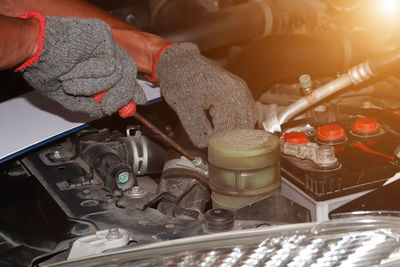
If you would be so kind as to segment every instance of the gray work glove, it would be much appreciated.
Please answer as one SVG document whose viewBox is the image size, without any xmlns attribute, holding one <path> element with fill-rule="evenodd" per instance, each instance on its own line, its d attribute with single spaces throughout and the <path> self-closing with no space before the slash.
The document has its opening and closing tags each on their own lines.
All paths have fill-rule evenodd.
<svg viewBox="0 0 400 267">
<path fill-rule="evenodd" d="M 157 62 L 156 67 L 155 75 L 160 84 L 161 92 L 167 103 L 177 114 L 184 128 L 195 146 L 202 148 L 207 146 L 209 138 L 214 134 L 225 130 L 241 128 L 253 128 L 257 117 L 257 113 L 254 100 L 245 82 L 216 64 L 201 55 L 197 46 L 190 43 L 179 43 L 165 48 Z M 207 118 L 210 117 L 211 121 Z"/>
<path fill-rule="evenodd" d="M 22 70 L 24 78 L 31 86 L 50 98 L 56 101 L 68 109 L 74 111 L 86 112 L 95 117 L 112 114 L 128 103 L 144 104 L 146 100 L 144 93 L 136 82 L 137 66 L 130 56 L 114 42 L 110 28 L 105 22 L 97 19 L 89 19 L 54 17 L 46 17 L 47 21 L 42 52 L 37 62 Z M 94 101 L 90 96 L 107 90 L 100 104 Z"/>
</svg>

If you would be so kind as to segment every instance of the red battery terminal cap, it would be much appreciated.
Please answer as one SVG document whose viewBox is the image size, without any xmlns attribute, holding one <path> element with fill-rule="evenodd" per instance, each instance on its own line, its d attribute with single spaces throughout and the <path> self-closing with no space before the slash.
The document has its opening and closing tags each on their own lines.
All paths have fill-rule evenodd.
<svg viewBox="0 0 400 267">
<path fill-rule="evenodd" d="M 309 140 L 304 132 L 290 132 L 284 134 L 284 141 L 289 143 L 298 144 L 306 144 L 310 141 Z"/>
<path fill-rule="evenodd" d="M 345 130 L 339 125 L 334 123 L 332 124 L 325 125 L 318 127 L 317 138 L 324 141 L 335 141 L 343 139 L 347 136 L 346 135 Z"/>
<path fill-rule="evenodd" d="M 364 118 L 357 118 L 352 126 L 352 130 L 355 132 L 360 133 L 373 133 L 377 132 L 381 129 L 381 125 L 378 122 L 377 118 L 366 117 Z"/>
</svg>

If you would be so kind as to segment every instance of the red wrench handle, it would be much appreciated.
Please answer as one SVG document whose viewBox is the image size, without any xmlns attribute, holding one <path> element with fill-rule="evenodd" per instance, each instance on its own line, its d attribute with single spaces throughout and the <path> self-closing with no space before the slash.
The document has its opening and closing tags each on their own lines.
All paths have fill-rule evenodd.
<svg viewBox="0 0 400 267">
<path fill-rule="evenodd" d="M 121 108 L 120 108 L 118 112 L 120 117 L 122 118 L 126 118 L 134 115 L 136 111 L 136 104 L 132 102 L 130 102 L 124 106 Z M 101 92 L 92 96 L 92 97 L 96 102 L 101 103 L 103 97 L 106 92 L 107 91 L 102 91 L 104 92 Z"/>
</svg>

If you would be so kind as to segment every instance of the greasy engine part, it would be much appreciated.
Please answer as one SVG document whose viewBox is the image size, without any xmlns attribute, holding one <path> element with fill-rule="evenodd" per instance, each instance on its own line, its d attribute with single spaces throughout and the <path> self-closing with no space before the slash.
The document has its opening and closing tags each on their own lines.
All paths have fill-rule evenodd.
<svg viewBox="0 0 400 267">
<path fill-rule="evenodd" d="M 207 163 L 203 160 L 198 164 L 194 164 L 197 162 L 192 162 L 180 155 L 176 150 L 170 149 L 166 156 L 162 174 L 161 177 L 165 179 L 174 178 L 178 178 L 183 175 L 189 178 L 197 180 L 206 184 L 209 182 L 209 178 L 208 167 Z"/>
<path fill-rule="evenodd" d="M 47 191 L 20 161 L 3 163 L 0 167 L 0 242 L 0 266 L 32 266 L 36 259 L 41 256 L 59 252 L 68 249 L 68 241 L 84 235 L 93 233 L 96 229 L 92 223 L 78 220 L 68 217 Z"/>
<path fill-rule="evenodd" d="M 85 168 L 86 172 L 98 175 L 103 182 L 105 186 L 111 190 L 114 190 L 116 186 L 123 191 L 138 185 L 135 179 L 136 175 L 144 175 L 157 174 L 162 171 L 164 160 L 166 153 L 165 148 L 158 143 L 144 136 L 141 131 L 137 130 L 139 128 L 130 126 L 126 132 L 126 137 L 121 136 L 121 134 L 114 134 L 105 130 L 95 131 L 89 131 L 85 134 L 77 134 L 75 140 L 77 148 L 73 149 L 78 152 L 81 165 Z M 72 149 L 67 144 L 63 146 Z"/>
<path fill-rule="evenodd" d="M 115 150 L 105 144 L 97 144 L 86 147 L 86 149 L 82 151 L 81 158 L 89 167 L 92 170 L 98 175 L 100 176 L 105 186 L 111 190 L 113 190 L 117 187 L 122 190 L 126 190 L 134 185 L 137 185 L 136 177 L 134 173 L 132 168 L 120 157 Z"/>
<path fill-rule="evenodd" d="M 204 184 L 181 174 L 181 181 L 171 184 L 173 178 L 166 183 L 162 182 L 159 186 L 152 178 L 143 174 L 151 174 L 157 177 L 161 173 L 166 152 L 164 148 L 155 141 L 145 136 L 135 127 L 128 127 L 126 138 L 121 133 L 104 130 L 88 129 L 76 134 L 76 138 L 68 138 L 63 145 L 51 146 L 28 156 L 24 160 L 25 165 L 49 192 L 65 213 L 71 218 L 88 220 L 101 230 L 112 227 L 125 229 L 129 231 L 136 243 L 148 243 L 163 240 L 167 240 L 201 234 L 204 228 L 201 219 L 209 199 L 209 193 L 207 188 Z M 207 176 L 206 166 L 202 166 L 201 175 Z M 184 184 L 188 186 L 177 191 L 179 184 Z M 178 152 L 170 150 L 181 158 Z M 121 190 L 114 191 L 115 185 Z M 122 189 L 121 184 L 127 185 Z M 164 215 L 160 210 L 166 211 Z M 193 163 L 185 158 L 188 163 Z M 131 180 L 131 185 L 126 184 Z"/>
<path fill-rule="evenodd" d="M 210 201 L 210 193 L 207 186 L 208 182 L 208 167 L 203 161 L 201 165 L 195 165 L 190 161 L 180 155 L 179 153 L 172 149 L 170 149 L 167 155 L 159 186 L 156 194 L 161 195 L 166 193 L 173 197 L 161 200 L 158 206 L 158 210 L 165 214 L 176 216 L 187 216 L 198 219 L 200 215 L 206 211 L 206 207 Z"/>
<path fill-rule="evenodd" d="M 161 179 L 159 187 L 157 191 L 158 195 L 167 193 L 174 197 L 167 199 L 162 199 L 158 205 L 158 210 L 166 215 L 177 217 L 185 216 L 194 219 L 201 219 L 201 215 L 206 211 L 206 207 L 210 200 L 210 194 L 208 188 L 202 183 L 194 179 L 191 179 L 182 175 L 182 178 L 175 178 Z"/>
<path fill-rule="evenodd" d="M 140 131 L 135 127 L 127 127 L 126 136 L 118 139 L 125 144 L 126 150 L 126 155 L 127 161 L 132 168 L 135 174 L 142 175 L 159 174 L 163 167 L 167 150 L 159 144 L 148 138 Z"/>
<path fill-rule="evenodd" d="M 141 244 L 184 237 L 201 234 L 203 230 L 203 225 L 201 221 L 186 218 L 166 216 L 157 210 L 148 206 L 144 209 L 139 209 L 134 206 L 129 206 L 120 207 L 117 205 L 120 198 L 119 194 L 115 194 L 101 184 L 97 184 L 93 179 L 83 183 L 70 184 L 70 181 L 76 181 L 80 180 L 85 172 L 77 160 L 52 162 L 50 165 L 39 155 L 49 153 L 58 148 L 51 146 L 36 153 L 32 153 L 23 159 L 24 167 L 28 169 L 49 193 L 66 215 L 70 218 L 86 220 L 92 223 L 100 230 L 111 228 L 122 228 L 128 230 L 131 234 L 135 242 Z M 154 182 L 150 177 L 142 176 L 138 176 L 137 180 L 142 189 L 147 193 L 155 195 L 157 186 L 154 186 Z M 121 195 L 128 194 L 130 190 L 126 190 Z"/>
</svg>

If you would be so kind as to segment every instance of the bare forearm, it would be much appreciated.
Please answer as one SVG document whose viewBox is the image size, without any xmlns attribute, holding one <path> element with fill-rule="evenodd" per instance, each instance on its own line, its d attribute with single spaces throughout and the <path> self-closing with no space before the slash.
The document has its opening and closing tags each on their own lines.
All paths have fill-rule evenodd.
<svg viewBox="0 0 400 267">
<path fill-rule="evenodd" d="M 39 22 L 35 19 L 19 19 L 0 15 L 0 69 L 2 70 L 14 67 L 20 64 L 29 58 L 36 52 L 37 40 L 39 33 Z"/>
<path fill-rule="evenodd" d="M 170 42 L 158 36 L 143 32 L 129 24 L 112 16 L 103 10 L 94 6 L 91 4 L 81 0 L 0 0 L 0 14 L 11 16 L 16 16 L 28 11 L 39 11 L 48 16 L 67 16 L 91 18 L 98 18 L 108 23 L 112 29 L 114 38 L 117 43 L 131 55 L 138 65 L 139 70 L 147 73 L 151 73 L 153 60 L 158 50 Z"/>
</svg>

